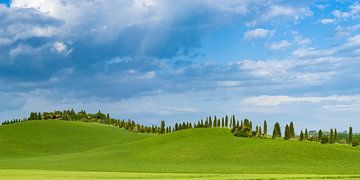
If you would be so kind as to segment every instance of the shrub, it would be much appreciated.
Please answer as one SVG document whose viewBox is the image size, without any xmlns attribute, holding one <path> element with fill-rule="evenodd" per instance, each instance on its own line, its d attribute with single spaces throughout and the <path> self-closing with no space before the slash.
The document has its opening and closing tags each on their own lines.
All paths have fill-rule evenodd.
<svg viewBox="0 0 360 180">
<path fill-rule="evenodd" d="M 234 134 L 234 136 L 241 137 L 251 137 L 251 134 L 249 132 L 245 131 L 236 131 Z"/>
<path fill-rule="evenodd" d="M 341 144 L 347 144 L 347 142 L 345 138 L 343 138 L 338 142 Z"/>
<path fill-rule="evenodd" d="M 324 138 L 323 136 L 320 142 L 323 144 L 325 144 L 329 143 L 329 138 L 325 136 Z"/>
<path fill-rule="evenodd" d="M 352 146 L 356 146 L 360 145 L 359 141 L 357 139 L 353 139 L 352 144 Z"/>
</svg>

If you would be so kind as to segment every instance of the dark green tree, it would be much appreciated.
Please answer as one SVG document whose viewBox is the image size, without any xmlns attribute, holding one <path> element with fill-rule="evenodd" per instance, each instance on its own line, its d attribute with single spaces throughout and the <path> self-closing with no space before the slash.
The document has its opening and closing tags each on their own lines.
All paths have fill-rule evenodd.
<svg viewBox="0 0 360 180">
<path fill-rule="evenodd" d="M 321 128 L 318 133 L 318 141 L 322 141 L 320 140 L 323 138 L 323 134 Z"/>
<path fill-rule="evenodd" d="M 212 128 L 212 120 L 210 115 L 209 118 L 209 128 Z"/>
<path fill-rule="evenodd" d="M 268 121 L 264 120 L 264 126 L 263 129 L 265 138 L 267 135 L 267 122 Z"/>
<path fill-rule="evenodd" d="M 330 129 L 330 132 L 329 143 L 332 144 L 334 143 L 334 134 L 333 129 Z"/>
<path fill-rule="evenodd" d="M 284 138 L 285 140 L 289 140 L 291 138 L 291 134 L 289 125 L 287 124 L 286 123 L 285 132 L 285 137 Z"/>
<path fill-rule="evenodd" d="M 290 138 L 295 138 L 295 133 L 294 126 L 293 122 L 290 122 L 290 128 L 289 126 L 290 130 Z"/>
<path fill-rule="evenodd" d="M 277 121 L 274 126 L 273 135 L 272 137 L 273 139 L 281 137 L 281 130 L 280 125 Z"/>
<path fill-rule="evenodd" d="M 262 137 L 262 129 L 260 125 L 258 129 L 258 134 L 257 135 L 258 137 Z"/>
<path fill-rule="evenodd" d="M 306 128 L 305 131 L 304 140 L 308 140 L 309 139 L 308 130 Z"/>
<path fill-rule="evenodd" d="M 353 136 L 352 127 L 349 127 L 349 144 L 352 144 L 353 142 Z"/>
<path fill-rule="evenodd" d="M 225 118 L 225 127 L 228 127 L 229 124 L 228 119 L 228 115 L 226 115 Z"/>
<path fill-rule="evenodd" d="M 334 134 L 334 143 L 338 143 L 339 142 L 338 139 L 338 135 L 337 130 L 335 127 Z"/>
<path fill-rule="evenodd" d="M 302 130 L 301 130 L 299 138 L 299 141 L 304 141 L 304 134 Z"/>
<path fill-rule="evenodd" d="M 214 116 L 213 126 L 214 128 L 217 127 L 217 118 L 218 117 Z"/>
<path fill-rule="evenodd" d="M 221 126 L 222 128 L 226 126 L 225 125 L 224 122 L 225 124 L 224 117 L 222 117 L 222 121 Z"/>
</svg>

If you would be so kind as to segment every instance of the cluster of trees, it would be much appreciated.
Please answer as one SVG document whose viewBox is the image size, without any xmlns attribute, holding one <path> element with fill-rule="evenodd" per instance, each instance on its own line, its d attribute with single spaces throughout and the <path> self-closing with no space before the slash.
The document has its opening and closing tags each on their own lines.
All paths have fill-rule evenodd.
<svg viewBox="0 0 360 180">
<path fill-rule="evenodd" d="M 31 121 L 32 120 L 58 120 L 75 121 L 94 122 L 116 126 L 123 129 L 134 132 L 144 133 L 159 134 L 163 134 L 172 132 L 171 126 L 167 127 L 165 125 L 165 121 L 161 121 L 160 126 L 155 125 L 149 126 L 143 125 L 136 122 L 130 119 L 126 120 L 122 120 L 111 118 L 109 114 L 105 114 L 100 111 L 94 114 L 87 112 L 83 110 L 76 112 L 72 109 L 70 110 L 59 111 L 49 112 L 31 112 L 29 117 L 27 120 Z"/>
<path fill-rule="evenodd" d="M 11 123 L 16 123 L 24 121 L 24 118 L 23 120 L 19 119 L 13 119 L 11 120 L 6 120 L 2 122 L 2 125 L 13 124 Z"/>
<path fill-rule="evenodd" d="M 325 132 L 320 129 L 317 133 L 309 135 L 309 134 L 306 128 L 304 133 L 302 130 L 300 133 L 299 140 L 302 141 L 307 141 L 305 140 L 319 142 L 323 144 L 333 144 L 337 143 L 346 144 L 351 144 L 354 146 L 355 146 L 359 145 L 359 141 L 353 137 L 352 127 L 349 128 L 348 139 L 348 143 L 345 138 L 343 138 L 339 140 L 339 136 L 336 128 L 334 129 L 330 129 L 330 131 L 329 132 Z"/>
</svg>

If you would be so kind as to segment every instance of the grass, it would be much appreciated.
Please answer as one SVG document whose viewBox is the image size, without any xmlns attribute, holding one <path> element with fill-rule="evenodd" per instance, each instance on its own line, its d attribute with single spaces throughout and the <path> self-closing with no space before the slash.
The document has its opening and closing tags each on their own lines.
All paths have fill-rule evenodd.
<svg viewBox="0 0 360 180">
<path fill-rule="evenodd" d="M 228 129 L 192 129 L 159 136 L 129 132 L 115 127 L 93 123 L 58 121 L 33 121 L 4 126 L 0 126 L 0 179 L 6 179 L 8 174 L 14 178 L 33 174 L 34 179 L 64 177 L 68 175 L 77 179 L 91 177 L 128 178 L 138 179 L 144 177 L 156 179 L 161 178 L 199 178 L 207 179 L 211 178 L 226 179 L 233 177 L 238 177 L 260 178 L 264 177 L 285 178 L 322 178 L 325 174 L 327 178 L 359 178 L 360 170 L 360 148 L 347 145 L 334 144 L 325 145 L 312 142 L 305 142 L 265 139 L 239 138 L 232 135 Z"/>
</svg>

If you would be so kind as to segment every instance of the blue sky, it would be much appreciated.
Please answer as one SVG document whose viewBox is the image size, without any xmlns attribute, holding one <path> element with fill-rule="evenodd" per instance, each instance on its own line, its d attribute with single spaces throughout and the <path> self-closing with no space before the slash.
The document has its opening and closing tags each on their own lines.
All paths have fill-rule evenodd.
<svg viewBox="0 0 360 180">
<path fill-rule="evenodd" d="M 343 131 L 350 125 L 360 132 L 360 2 L 343 0 L 333 1 L 231 0 L 220 1 L 204 0 L 193 1 L 143 0 L 81 0 L 77 1 L 63 0 L 18 0 L 8 1 L 0 0 L 0 120 L 25 117 L 31 111 L 49 111 L 72 108 L 95 112 L 100 109 L 118 118 L 131 118 L 146 124 L 157 123 L 163 119 L 170 123 L 177 121 L 194 121 L 207 115 L 217 115 L 234 114 L 241 118 L 248 118 L 259 124 L 264 120 L 283 123 L 294 121 L 297 127 L 314 129 L 336 127 Z"/>
</svg>

